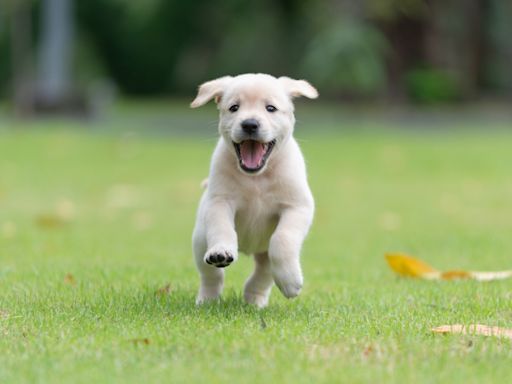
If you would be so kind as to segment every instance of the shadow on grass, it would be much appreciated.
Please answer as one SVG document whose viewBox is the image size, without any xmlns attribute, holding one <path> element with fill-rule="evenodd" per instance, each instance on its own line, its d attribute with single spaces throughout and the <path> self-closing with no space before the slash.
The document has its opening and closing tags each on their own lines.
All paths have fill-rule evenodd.
<svg viewBox="0 0 512 384">
<path fill-rule="evenodd" d="M 195 305 L 195 290 L 178 288 L 169 293 L 169 295 L 164 297 L 153 294 L 154 290 L 148 289 L 144 292 L 144 300 L 152 301 L 152 304 L 156 312 L 163 309 L 178 314 L 188 315 L 192 313 L 198 317 L 232 319 L 243 317 L 248 317 L 262 320 L 262 316 L 278 317 L 289 316 L 291 310 L 298 311 L 302 313 L 308 310 L 298 301 L 290 301 L 283 303 L 272 303 L 267 307 L 263 309 L 259 309 L 253 305 L 247 304 L 240 293 L 233 290 L 224 292 L 223 296 L 217 300 L 207 302 L 200 305 Z"/>
<path fill-rule="evenodd" d="M 258 323 L 261 328 L 267 328 L 265 319 L 270 320 L 290 317 L 291 313 L 299 317 L 309 314 L 310 310 L 299 300 L 271 303 L 267 308 L 259 310 L 255 306 L 245 303 L 241 294 L 234 291 L 226 291 L 221 299 L 205 303 L 199 306 L 195 304 L 195 288 L 183 287 L 173 287 L 162 293 L 161 288 L 153 286 L 133 287 L 113 287 L 109 289 L 104 286 L 97 290 L 93 290 L 89 287 L 78 287 L 72 295 L 58 299 L 53 299 L 41 297 L 38 304 L 45 306 L 45 310 L 55 312 L 79 314 L 80 317 L 110 319 L 120 321 L 134 321 L 141 320 L 146 321 L 176 319 L 188 319 L 192 321 L 214 322 L 218 320 L 225 322 L 245 320 Z M 29 303 L 23 304 L 26 308 Z"/>
</svg>

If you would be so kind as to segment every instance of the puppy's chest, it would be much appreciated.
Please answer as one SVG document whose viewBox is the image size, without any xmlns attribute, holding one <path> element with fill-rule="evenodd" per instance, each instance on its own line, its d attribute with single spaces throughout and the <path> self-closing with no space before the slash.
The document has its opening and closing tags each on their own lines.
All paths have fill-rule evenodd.
<svg viewBox="0 0 512 384">
<path fill-rule="evenodd" d="M 263 190 L 255 190 L 248 194 L 244 194 L 239 200 L 235 217 L 235 229 L 237 233 L 240 250 L 245 253 L 249 253 L 262 252 L 268 250 L 268 243 L 272 234 L 276 227 L 279 216 L 279 208 L 281 204 L 279 197 L 274 194 L 271 190 Z"/>
</svg>

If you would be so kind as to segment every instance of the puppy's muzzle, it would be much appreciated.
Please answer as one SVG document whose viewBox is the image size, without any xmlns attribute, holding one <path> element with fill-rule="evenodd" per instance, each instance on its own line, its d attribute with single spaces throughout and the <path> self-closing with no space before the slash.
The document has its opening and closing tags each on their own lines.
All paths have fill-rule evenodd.
<svg viewBox="0 0 512 384">
<path fill-rule="evenodd" d="M 250 118 L 250 119 L 243 120 L 241 123 L 242 130 L 248 135 L 251 135 L 256 134 L 260 126 L 259 122 L 255 119 L 254 118 Z"/>
</svg>

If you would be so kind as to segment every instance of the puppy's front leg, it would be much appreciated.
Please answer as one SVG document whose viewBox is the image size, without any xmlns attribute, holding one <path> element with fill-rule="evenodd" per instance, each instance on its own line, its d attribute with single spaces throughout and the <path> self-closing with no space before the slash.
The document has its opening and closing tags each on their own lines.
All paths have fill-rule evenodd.
<svg viewBox="0 0 512 384">
<path fill-rule="evenodd" d="M 199 304 L 209 300 L 217 299 L 222 293 L 224 278 L 224 271 L 221 269 L 228 265 L 236 259 L 237 255 L 237 237 L 234 228 L 234 213 L 228 204 L 221 201 L 210 201 L 203 199 L 200 207 L 195 229 L 193 235 L 193 248 L 197 267 L 201 277 L 201 283 L 196 302 Z"/>
<path fill-rule="evenodd" d="M 300 253 L 302 244 L 311 224 L 313 216 L 313 208 L 305 207 L 299 208 L 290 208 L 284 211 L 281 215 L 278 225 L 271 238 L 269 248 L 269 256 L 271 263 L 271 268 L 274 281 L 285 297 L 292 298 L 299 294 L 303 284 L 303 278 L 300 263 Z"/>
<path fill-rule="evenodd" d="M 221 199 L 214 199 L 208 205 L 205 214 L 205 226 L 206 232 L 207 250 L 204 256 L 204 262 L 218 268 L 223 268 L 228 266 L 238 258 L 238 248 L 237 235 L 234 226 L 234 219 L 235 213 L 233 208 L 225 201 Z"/>
</svg>

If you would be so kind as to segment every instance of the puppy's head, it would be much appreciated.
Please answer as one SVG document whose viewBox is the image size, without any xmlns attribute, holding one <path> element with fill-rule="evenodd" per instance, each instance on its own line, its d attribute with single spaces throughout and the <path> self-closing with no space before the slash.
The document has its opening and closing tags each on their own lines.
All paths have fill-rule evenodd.
<svg viewBox="0 0 512 384">
<path fill-rule="evenodd" d="M 292 99 L 301 96 L 312 98 L 318 97 L 318 93 L 314 87 L 304 80 L 296 80 L 286 77 L 277 78 L 264 74 L 246 74 L 233 77 L 227 76 L 204 83 L 199 88 L 198 95 L 191 104 L 191 108 L 196 108 L 214 99 L 220 112 L 219 132 L 237 158 L 240 169 L 244 172 L 251 174 L 262 173 L 267 163 L 271 161 L 271 154 L 279 150 L 281 146 L 292 134 L 295 121 Z"/>
</svg>

